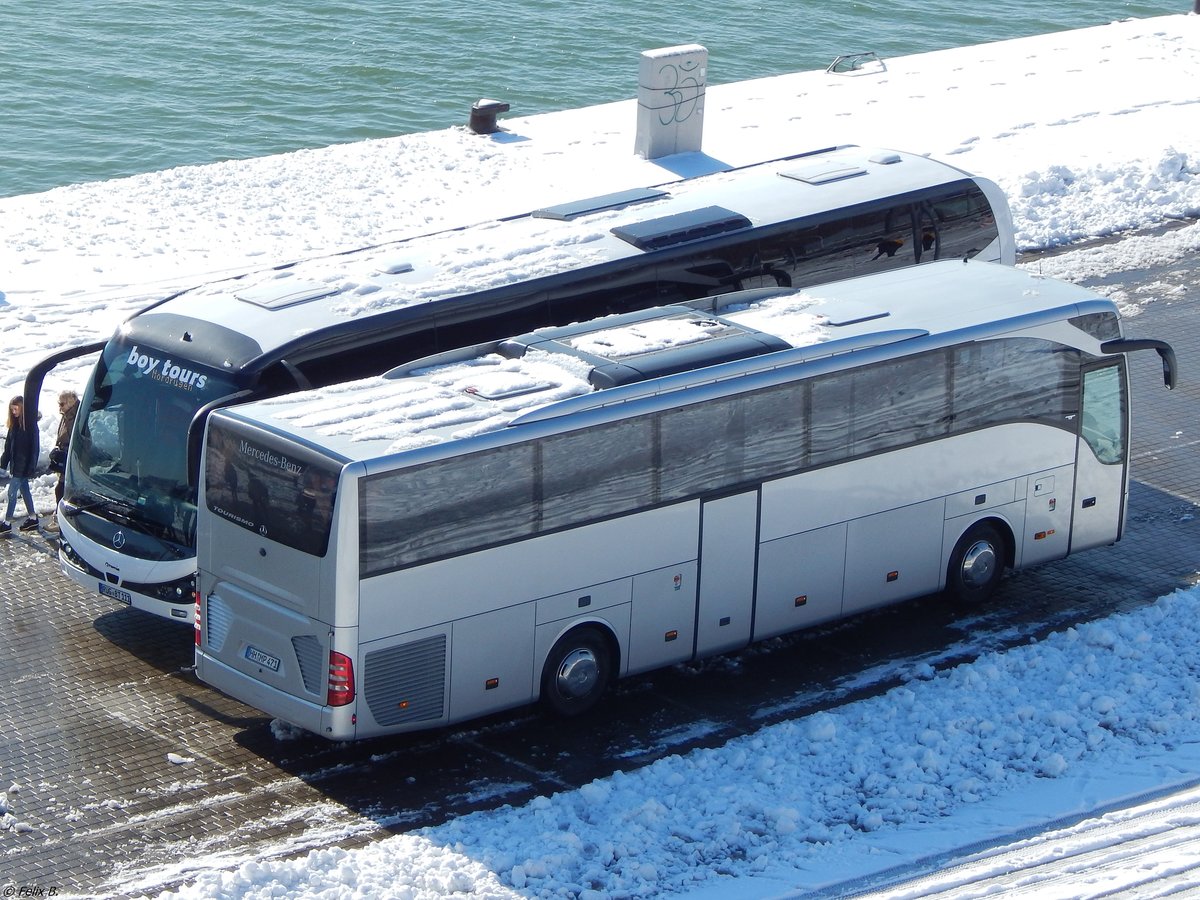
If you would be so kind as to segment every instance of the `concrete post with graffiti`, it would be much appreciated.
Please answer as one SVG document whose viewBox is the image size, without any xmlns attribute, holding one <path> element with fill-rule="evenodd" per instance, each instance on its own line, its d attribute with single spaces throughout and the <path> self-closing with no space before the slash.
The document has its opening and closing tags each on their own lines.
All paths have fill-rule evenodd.
<svg viewBox="0 0 1200 900">
<path fill-rule="evenodd" d="M 692 44 L 646 51 L 641 54 L 639 72 L 637 126 L 635 153 L 649 160 L 676 153 L 701 150 L 707 66 L 707 49 L 700 45 Z"/>
</svg>

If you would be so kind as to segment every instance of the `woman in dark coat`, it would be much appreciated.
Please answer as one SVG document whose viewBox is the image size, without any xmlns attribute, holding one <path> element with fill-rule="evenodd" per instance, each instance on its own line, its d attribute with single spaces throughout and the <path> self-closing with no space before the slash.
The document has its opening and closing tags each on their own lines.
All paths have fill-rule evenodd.
<svg viewBox="0 0 1200 900">
<path fill-rule="evenodd" d="M 10 521 L 15 511 L 18 491 L 26 505 L 27 517 L 20 527 L 24 531 L 36 529 L 38 522 L 28 479 L 34 476 L 39 454 L 37 423 L 26 423 L 23 397 L 17 396 L 10 401 L 3 453 L 0 457 L 0 469 L 8 469 L 11 479 L 8 488 L 8 502 L 4 521 L 0 523 L 0 533 L 10 532 L 12 528 Z"/>
</svg>

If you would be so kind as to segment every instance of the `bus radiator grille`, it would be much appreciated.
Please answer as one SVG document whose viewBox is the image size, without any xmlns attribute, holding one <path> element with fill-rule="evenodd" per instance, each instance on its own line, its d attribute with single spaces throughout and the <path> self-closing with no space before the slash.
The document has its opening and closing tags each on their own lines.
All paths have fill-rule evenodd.
<svg viewBox="0 0 1200 900">
<path fill-rule="evenodd" d="M 322 644 L 316 635 L 299 635 L 292 637 L 291 642 L 300 670 L 305 690 L 313 694 L 319 694 L 324 686 L 323 680 L 328 674 L 327 662 L 323 667 L 325 660 Z"/>
<path fill-rule="evenodd" d="M 205 623 L 207 634 L 207 643 L 211 652 L 219 653 L 223 647 L 229 633 L 233 618 L 233 612 L 229 605 L 216 594 L 211 594 L 207 599 Z"/>
<path fill-rule="evenodd" d="M 442 718 L 444 713 L 447 637 L 443 634 L 366 654 L 364 672 L 364 693 L 367 704 L 376 722 L 384 726 Z"/>
</svg>

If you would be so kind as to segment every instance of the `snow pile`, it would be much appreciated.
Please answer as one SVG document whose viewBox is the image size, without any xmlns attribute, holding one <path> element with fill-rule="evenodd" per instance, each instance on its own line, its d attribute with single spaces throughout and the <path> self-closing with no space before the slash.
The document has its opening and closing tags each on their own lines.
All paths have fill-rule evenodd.
<svg viewBox="0 0 1200 900">
<path fill-rule="evenodd" d="M 1184 153 L 1168 147 L 1155 159 L 1112 167 L 1076 169 L 1062 163 L 1039 171 L 1028 172 L 1006 186 L 1018 227 L 1018 246 L 1023 249 L 1051 247 L 1087 237 L 1105 235 L 1169 219 L 1195 218 L 1200 212 L 1200 155 Z"/>
<path fill-rule="evenodd" d="M 863 845 L 892 854 L 909 836 L 926 828 L 927 851 L 936 850 L 936 834 L 955 841 L 954 816 L 963 810 L 1053 780 L 1112 778 L 1154 768 L 1147 762 L 1164 748 L 1200 742 L 1200 587 L 1164 597 L 1152 606 L 1052 635 L 1046 640 L 937 673 L 927 669 L 913 681 L 884 695 L 767 728 L 716 749 L 697 750 L 516 807 L 480 812 L 413 834 L 393 837 L 352 853 L 322 849 L 296 861 L 250 862 L 232 872 L 206 874 L 177 895 L 184 898 L 310 896 L 433 896 L 451 892 L 474 896 L 596 896 L 644 897 L 717 888 L 743 878 L 794 889 L 820 887 Z M 1048 814 L 1034 801 L 1024 811 L 1030 822 Z M 1009 819 L 997 825 L 997 835 L 1017 828 Z"/>
</svg>

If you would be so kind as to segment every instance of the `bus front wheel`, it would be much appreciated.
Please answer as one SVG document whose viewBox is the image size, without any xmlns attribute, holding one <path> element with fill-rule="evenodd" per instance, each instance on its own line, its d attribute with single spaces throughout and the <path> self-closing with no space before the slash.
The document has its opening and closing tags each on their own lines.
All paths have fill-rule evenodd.
<svg viewBox="0 0 1200 900">
<path fill-rule="evenodd" d="M 1001 536 L 995 527 L 987 523 L 978 523 L 964 533 L 957 543 L 950 559 L 947 574 L 947 592 L 955 601 L 966 604 L 979 604 L 988 600 L 994 593 L 1001 579 L 1005 565 L 1005 545 Z"/>
<path fill-rule="evenodd" d="M 611 676 L 611 653 L 604 635 L 595 627 L 581 627 L 563 636 L 554 646 L 546 662 L 542 677 L 541 698 L 549 709 L 560 716 L 578 716 L 592 709 L 603 695 Z"/>
</svg>

